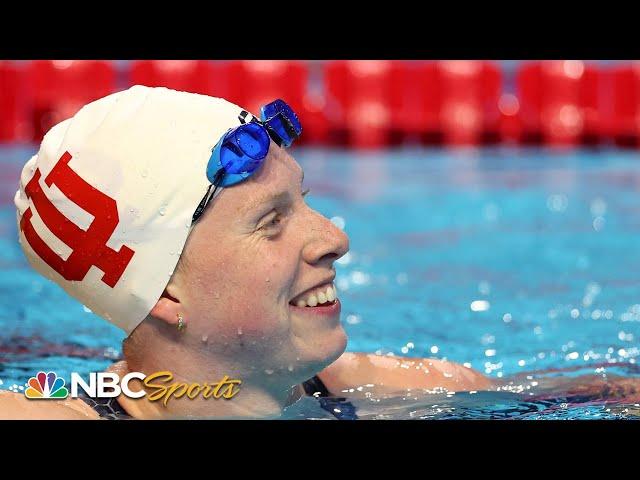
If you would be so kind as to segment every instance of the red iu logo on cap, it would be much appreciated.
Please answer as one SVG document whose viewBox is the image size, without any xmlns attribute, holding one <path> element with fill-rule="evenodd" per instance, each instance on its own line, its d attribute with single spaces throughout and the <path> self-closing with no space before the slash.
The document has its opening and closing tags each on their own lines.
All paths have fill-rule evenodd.
<svg viewBox="0 0 640 480">
<path fill-rule="evenodd" d="M 45 184 L 50 187 L 53 183 L 71 200 L 95 217 L 85 232 L 62 214 L 45 195 L 39 183 L 41 174 L 38 168 L 25 189 L 28 198 L 32 200 L 38 214 L 48 229 L 73 250 L 68 259 L 64 260 L 50 248 L 36 232 L 31 221 L 33 213 L 30 206 L 25 212 L 20 222 L 20 227 L 30 245 L 40 258 L 68 281 L 82 281 L 93 264 L 104 273 L 102 280 L 106 285 L 113 288 L 119 280 L 135 252 L 124 244 L 117 252 L 106 245 L 119 222 L 116 201 L 83 180 L 68 164 L 72 157 L 70 153 L 65 152 L 45 179 Z"/>
</svg>

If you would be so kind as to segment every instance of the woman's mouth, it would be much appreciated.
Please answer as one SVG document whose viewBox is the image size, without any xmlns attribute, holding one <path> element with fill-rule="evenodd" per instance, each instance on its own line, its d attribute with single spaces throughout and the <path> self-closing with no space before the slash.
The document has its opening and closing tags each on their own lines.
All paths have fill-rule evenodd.
<svg viewBox="0 0 640 480">
<path fill-rule="evenodd" d="M 337 303 L 337 292 L 334 285 L 331 283 L 327 283 L 312 289 L 294 298 L 289 304 L 301 308 L 314 308 L 328 306 Z"/>
<path fill-rule="evenodd" d="M 341 304 L 337 297 L 337 292 L 335 287 L 332 282 L 327 282 L 304 292 L 293 298 L 289 303 L 291 309 L 300 315 L 311 316 L 315 317 L 320 316 L 331 320 L 332 324 L 339 321 L 341 309 Z"/>
</svg>

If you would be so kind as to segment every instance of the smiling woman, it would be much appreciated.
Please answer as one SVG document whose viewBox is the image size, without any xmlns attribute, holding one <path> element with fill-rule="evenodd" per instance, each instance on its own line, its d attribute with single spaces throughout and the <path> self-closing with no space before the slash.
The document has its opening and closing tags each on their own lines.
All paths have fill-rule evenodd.
<svg viewBox="0 0 640 480">
<path fill-rule="evenodd" d="M 330 307 L 303 308 L 290 304 L 293 300 L 320 287 L 329 288 L 335 275 L 332 263 L 347 251 L 348 242 L 343 232 L 305 204 L 302 194 L 302 171 L 292 157 L 273 144 L 263 166 L 247 181 L 222 191 L 209 205 L 191 231 L 181 256 L 188 268 L 178 268 L 169 281 L 162 296 L 144 321 L 133 331 L 125 345 L 128 368 L 138 371 L 169 369 L 178 377 L 196 379 L 211 371 L 226 372 L 242 380 L 242 394 L 221 406 L 206 405 L 207 409 L 232 409 L 243 407 L 242 397 L 271 397 L 261 403 L 272 404 L 274 396 L 284 405 L 293 394 L 290 385 L 300 384 L 340 356 L 346 345 L 346 335 L 339 321 L 340 303 L 335 300 Z M 182 315 L 187 326 L 183 334 L 175 328 L 177 315 Z M 199 403 L 194 401 L 187 405 L 192 412 Z M 153 352 L 167 352 L 160 360 Z"/>
</svg>

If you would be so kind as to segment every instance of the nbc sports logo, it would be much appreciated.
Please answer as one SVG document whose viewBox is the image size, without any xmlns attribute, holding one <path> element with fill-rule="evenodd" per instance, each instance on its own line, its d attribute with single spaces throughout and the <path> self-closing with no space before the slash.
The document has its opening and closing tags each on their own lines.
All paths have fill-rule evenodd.
<svg viewBox="0 0 640 480">
<path fill-rule="evenodd" d="M 50 372 L 46 373 L 41 371 L 35 376 L 30 378 L 28 382 L 28 387 L 25 391 L 25 396 L 30 399 L 63 399 L 67 397 L 69 393 L 67 388 L 65 386 L 65 380 L 62 378 L 57 376 L 55 372 Z"/>
<path fill-rule="evenodd" d="M 90 372 L 89 377 L 89 383 L 85 382 L 77 372 L 71 372 L 70 391 L 65 385 L 65 380 L 52 372 L 40 371 L 28 380 L 25 392 L 26 399 L 56 399 L 77 398 L 81 396 L 80 389 L 91 398 L 113 398 L 123 394 L 130 398 L 138 399 L 148 395 L 150 401 L 162 400 L 165 407 L 171 397 L 179 398 L 186 396 L 190 399 L 200 396 L 206 399 L 211 398 L 218 399 L 222 398 L 229 399 L 238 393 L 241 380 L 229 378 L 226 374 L 220 381 L 213 383 L 194 383 L 176 382 L 170 383 L 174 375 L 168 371 L 161 371 L 146 375 L 141 372 L 129 372 L 121 379 L 115 372 Z M 129 382 L 133 379 L 140 380 L 147 389 L 132 391 L 129 387 Z"/>
</svg>

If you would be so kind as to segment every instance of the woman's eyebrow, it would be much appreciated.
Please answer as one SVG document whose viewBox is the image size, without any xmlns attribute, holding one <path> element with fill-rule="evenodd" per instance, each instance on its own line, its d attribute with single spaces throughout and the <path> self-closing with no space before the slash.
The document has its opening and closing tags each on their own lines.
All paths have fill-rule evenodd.
<svg viewBox="0 0 640 480">
<path fill-rule="evenodd" d="M 246 214 L 250 214 L 261 207 L 268 205 L 270 206 L 275 205 L 281 205 L 286 204 L 290 202 L 290 193 L 286 191 L 281 192 L 273 193 L 262 196 L 255 200 L 250 202 L 241 208 L 240 212 L 242 215 Z"/>
</svg>

